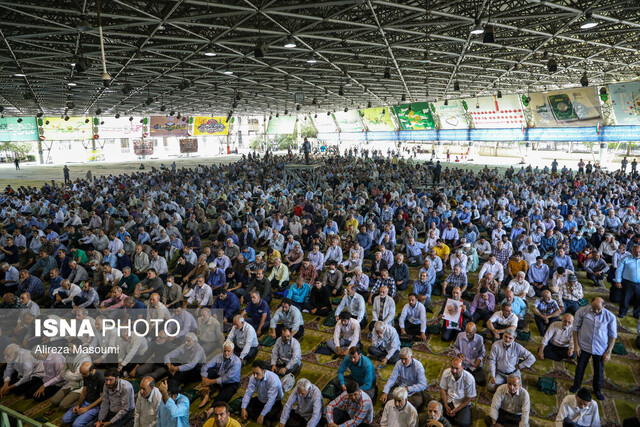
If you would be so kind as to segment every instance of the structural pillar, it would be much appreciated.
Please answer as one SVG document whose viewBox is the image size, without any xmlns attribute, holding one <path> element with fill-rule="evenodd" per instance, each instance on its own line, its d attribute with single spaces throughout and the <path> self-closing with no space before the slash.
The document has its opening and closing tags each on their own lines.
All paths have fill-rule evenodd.
<svg viewBox="0 0 640 427">
<path fill-rule="evenodd" d="M 39 138 L 37 142 L 38 146 L 39 161 L 41 165 L 44 164 L 43 153 L 42 142 Z"/>
<path fill-rule="evenodd" d="M 608 144 L 604 142 L 601 142 L 600 145 L 599 155 L 599 159 L 600 167 L 603 169 L 607 166 L 608 160 L 607 161 L 608 155 Z"/>
</svg>

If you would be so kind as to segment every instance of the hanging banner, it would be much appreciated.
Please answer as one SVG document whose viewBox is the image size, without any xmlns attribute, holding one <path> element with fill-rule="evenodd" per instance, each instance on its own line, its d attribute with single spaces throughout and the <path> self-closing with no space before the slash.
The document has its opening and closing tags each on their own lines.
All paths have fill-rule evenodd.
<svg viewBox="0 0 640 427">
<path fill-rule="evenodd" d="M 612 84 L 608 85 L 611 99 L 611 103 L 617 125 L 640 125 L 640 82 L 626 82 L 628 83 Z"/>
<path fill-rule="evenodd" d="M 465 117 L 465 111 L 462 104 L 462 100 L 456 99 L 448 100 L 447 105 L 445 105 L 443 100 L 435 103 L 436 111 L 440 118 L 441 129 L 468 129 L 469 125 Z"/>
<path fill-rule="evenodd" d="M 228 135 L 229 131 L 229 124 L 226 117 L 198 116 L 194 118 L 193 131 L 193 136 L 199 136 Z"/>
<path fill-rule="evenodd" d="M 68 121 L 58 117 L 44 117 L 44 135 L 46 139 L 50 141 L 65 140 L 87 140 L 93 138 L 92 119 L 90 118 L 78 117 L 70 117 Z"/>
<path fill-rule="evenodd" d="M 595 126 L 603 123 L 599 96 L 596 87 L 589 87 L 585 88 L 575 88 L 562 90 L 552 91 L 545 93 L 530 93 L 531 100 L 530 104 L 533 117 L 535 123 L 535 127 L 582 127 Z"/>
<path fill-rule="evenodd" d="M 133 140 L 133 147 L 135 155 L 152 155 L 154 152 L 154 140 L 150 139 L 146 140 L 142 138 L 137 138 Z"/>
<path fill-rule="evenodd" d="M 179 138 L 180 149 L 180 153 L 193 153 L 198 151 L 198 140 L 195 138 L 181 138 L 180 140 Z"/>
<path fill-rule="evenodd" d="M 359 112 L 356 110 L 352 110 L 345 112 L 336 112 L 334 115 L 337 122 L 339 128 L 341 132 L 362 132 L 363 127 Z"/>
<path fill-rule="evenodd" d="M 366 128 L 370 131 L 395 131 L 395 127 L 391 118 L 388 108 L 382 107 L 377 108 L 371 108 L 360 110 L 360 114 Z"/>
<path fill-rule="evenodd" d="M 494 129 L 501 128 L 521 128 L 526 124 L 519 96 L 515 94 L 511 95 L 505 95 L 500 99 L 496 95 L 483 97 L 475 98 L 466 100 L 472 118 L 476 129 L 484 128 L 485 129 L 490 128 Z"/>
<path fill-rule="evenodd" d="M 184 137 L 188 136 L 188 121 L 184 121 L 173 117 L 159 116 L 152 116 L 150 119 L 150 135 L 153 137 Z"/>
<path fill-rule="evenodd" d="M 288 135 L 293 133 L 295 127 L 296 121 L 296 116 L 281 116 L 277 117 L 273 116 L 269 121 L 267 130 L 267 134 L 270 135 L 286 134 Z"/>
<path fill-rule="evenodd" d="M 38 139 L 38 134 L 36 120 L 34 117 L 25 117 L 21 118 L 15 117 L 8 117 L 4 118 L 0 118 L 0 141 L 5 142 L 34 141 Z"/>
<path fill-rule="evenodd" d="M 338 128 L 335 122 L 334 115 L 330 113 L 328 114 L 319 113 L 313 116 L 313 121 L 315 126 L 318 130 L 319 133 L 333 133 L 338 132 Z"/>
<path fill-rule="evenodd" d="M 393 107 L 394 112 L 399 122 L 401 130 L 419 130 L 434 129 L 435 123 L 430 108 L 430 104 L 426 102 L 422 103 L 406 104 L 401 104 Z"/>
<path fill-rule="evenodd" d="M 140 123 L 141 117 L 134 117 L 132 121 L 127 118 L 104 117 L 100 120 L 104 123 L 99 125 L 99 133 L 100 139 L 109 139 L 132 138 L 141 138 L 143 133 L 143 123 Z"/>
</svg>

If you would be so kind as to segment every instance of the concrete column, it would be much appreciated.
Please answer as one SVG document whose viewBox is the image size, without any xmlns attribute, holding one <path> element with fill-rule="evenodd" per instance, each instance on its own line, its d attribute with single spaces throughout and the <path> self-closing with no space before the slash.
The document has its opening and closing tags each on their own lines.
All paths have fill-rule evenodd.
<svg viewBox="0 0 640 427">
<path fill-rule="evenodd" d="M 608 161 L 608 144 L 604 142 L 600 143 L 599 157 L 600 167 L 604 169 L 607 165 Z"/>
<path fill-rule="evenodd" d="M 37 142 L 38 147 L 39 161 L 40 164 L 44 164 L 43 153 L 42 142 L 39 138 Z"/>
</svg>

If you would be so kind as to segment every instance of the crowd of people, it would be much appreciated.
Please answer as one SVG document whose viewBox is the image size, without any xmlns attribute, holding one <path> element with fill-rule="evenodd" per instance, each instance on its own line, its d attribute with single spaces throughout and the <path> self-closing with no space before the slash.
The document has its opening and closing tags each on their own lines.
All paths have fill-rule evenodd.
<svg viewBox="0 0 640 427">
<path fill-rule="evenodd" d="M 557 410 L 557 426 L 601 426 L 597 401 L 605 400 L 604 365 L 610 361 L 618 331 L 618 317 L 640 317 L 640 217 L 637 176 L 617 171 L 553 169 L 464 170 L 394 158 L 330 156 L 317 168 L 299 172 L 319 176 L 317 189 L 294 183 L 285 186 L 284 157 L 250 155 L 233 164 L 168 169 L 48 183 L 39 188 L 8 186 L 0 200 L 0 286 L 2 290 L 0 343 L 6 362 L 0 396 L 20 395 L 67 410 L 62 421 L 75 426 L 188 426 L 192 401 L 183 387 L 200 382 L 199 410 L 205 412 L 204 426 L 237 426 L 229 408 L 241 386 L 241 368 L 250 364 L 252 371 L 239 405 L 239 419 L 284 426 L 363 426 L 377 424 L 384 426 L 470 426 L 474 421 L 471 406 L 483 386 L 493 395 L 486 425 L 529 425 L 531 404 L 521 373 L 541 359 L 577 364 L 570 392 Z M 72 354 L 34 351 L 38 345 L 54 342 L 35 335 L 34 323 L 46 315 L 45 308 L 62 308 L 77 320 L 88 319 L 98 332 L 114 313 L 180 324 L 179 336 L 98 335 L 56 340 Z M 335 325 L 332 338 L 318 347 L 342 362 L 333 381 L 333 396 L 301 376 L 294 385 L 284 379 L 300 375 L 306 318 Z M 426 341 L 431 334 L 450 344 L 455 355 L 441 375 L 436 394 L 428 392 L 424 366 L 411 349 L 412 343 Z M 120 346 L 118 355 L 88 355 L 73 349 L 111 344 Z M 374 363 L 394 366 L 382 390 L 378 388 Z M 534 327 L 543 338 L 536 353 L 524 345 Z M 590 360 L 594 369 L 592 391 L 582 386 L 584 374 Z M 259 359 L 259 342 L 271 336 L 270 358 Z M 374 401 L 382 401 L 381 414 L 375 414 Z M 588 279 L 581 284 L 576 272 L 582 270 Z M 640 424 L 636 418 L 625 420 L 626 427 Z M 129 380 L 139 380 L 137 393 Z"/>
</svg>

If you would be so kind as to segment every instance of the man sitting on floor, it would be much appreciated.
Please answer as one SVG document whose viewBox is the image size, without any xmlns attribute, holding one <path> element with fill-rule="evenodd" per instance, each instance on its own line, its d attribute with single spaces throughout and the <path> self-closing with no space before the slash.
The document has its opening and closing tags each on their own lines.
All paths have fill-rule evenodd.
<svg viewBox="0 0 640 427">
<path fill-rule="evenodd" d="M 297 339 L 293 336 L 293 332 L 285 326 L 282 330 L 281 336 L 277 339 L 271 353 L 271 365 L 272 371 L 280 375 L 286 375 L 291 373 L 295 376 L 299 373 L 301 366 L 301 351 L 300 344 Z"/>
<path fill-rule="evenodd" d="M 327 405 L 326 414 L 326 418 L 329 427 L 344 426 L 355 426 L 370 427 L 373 422 L 374 411 L 372 402 L 370 396 L 362 391 L 356 382 L 352 380 L 348 380 L 344 387 L 344 392 Z"/>
<path fill-rule="evenodd" d="M 355 380 L 361 389 L 373 399 L 376 387 L 375 369 L 370 359 L 362 354 L 360 350 L 356 347 L 351 347 L 348 354 L 343 360 L 339 368 L 337 378 L 333 380 L 336 387 L 346 391 L 346 380 L 350 379 Z M 344 375 L 347 369 L 350 371 L 351 375 L 346 377 Z"/>
<path fill-rule="evenodd" d="M 252 372 L 251 377 L 243 398 L 241 408 L 241 416 L 243 420 L 256 420 L 258 424 L 265 424 L 277 420 L 282 409 L 282 405 L 283 391 L 281 382 L 277 374 L 269 370 L 266 362 L 260 361 L 254 361 L 252 367 Z M 257 396 L 253 396 L 254 392 L 257 392 Z"/>
</svg>

